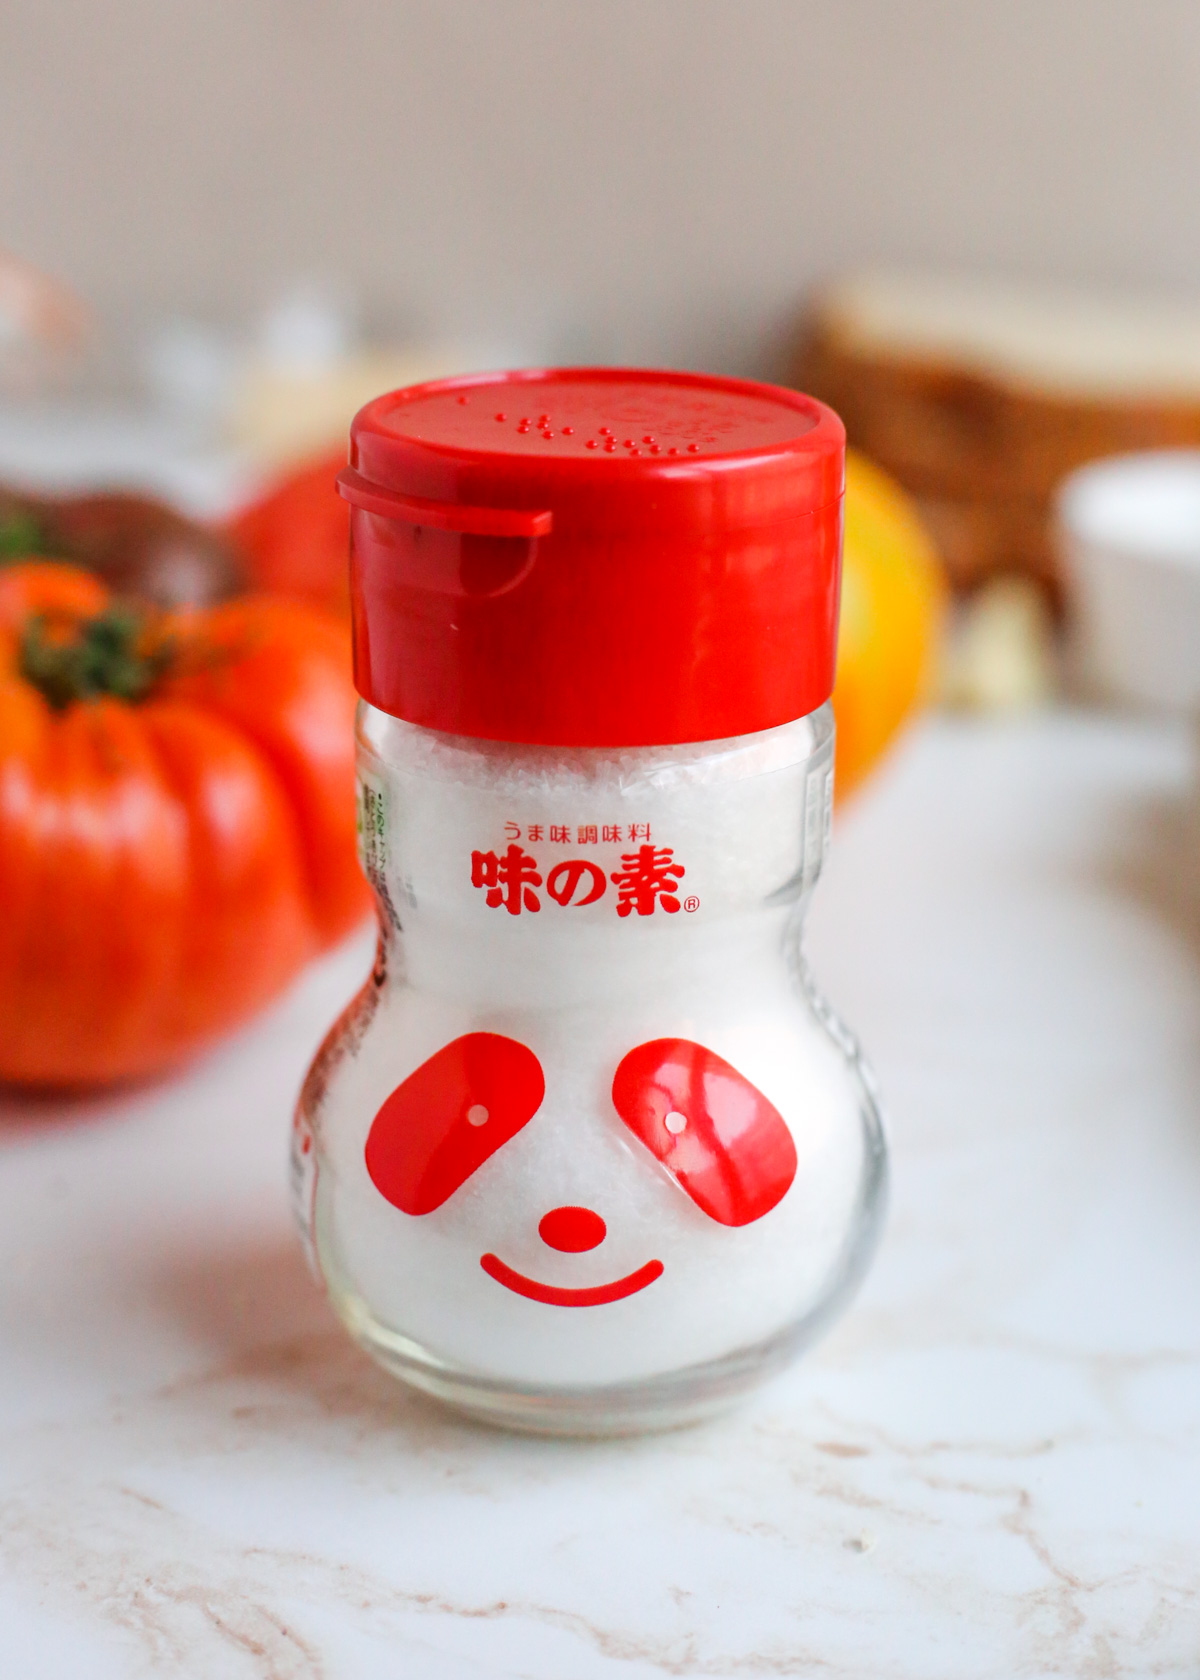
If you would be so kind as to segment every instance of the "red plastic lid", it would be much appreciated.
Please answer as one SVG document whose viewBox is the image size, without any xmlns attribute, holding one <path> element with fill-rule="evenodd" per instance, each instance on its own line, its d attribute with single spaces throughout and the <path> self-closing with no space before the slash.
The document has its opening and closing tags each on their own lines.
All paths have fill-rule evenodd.
<svg viewBox="0 0 1200 1680">
<path fill-rule="evenodd" d="M 351 574 L 357 687 L 371 704 L 406 721 L 457 734 L 527 743 L 615 746 L 710 740 L 765 729 L 804 715 L 828 700 L 834 684 L 845 432 L 835 413 L 808 396 L 766 384 L 643 370 L 569 369 L 474 376 L 419 385 L 377 398 L 352 424 L 350 465 L 338 483 L 352 510 Z"/>
</svg>

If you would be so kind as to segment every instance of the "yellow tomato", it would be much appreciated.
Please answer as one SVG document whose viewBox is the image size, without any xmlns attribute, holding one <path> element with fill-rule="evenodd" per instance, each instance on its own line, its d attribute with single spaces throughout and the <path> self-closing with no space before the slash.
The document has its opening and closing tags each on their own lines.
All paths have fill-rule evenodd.
<svg viewBox="0 0 1200 1680">
<path fill-rule="evenodd" d="M 847 452 L 845 530 L 837 675 L 833 701 L 837 729 L 836 788 L 842 795 L 858 784 L 886 749 L 899 728 L 928 691 L 933 674 L 946 597 L 944 578 L 936 551 L 908 495 L 888 475 L 854 450 Z"/>
</svg>

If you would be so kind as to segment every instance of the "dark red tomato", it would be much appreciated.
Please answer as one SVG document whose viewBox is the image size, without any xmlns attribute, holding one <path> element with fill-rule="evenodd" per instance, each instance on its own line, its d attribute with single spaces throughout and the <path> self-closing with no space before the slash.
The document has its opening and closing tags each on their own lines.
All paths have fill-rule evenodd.
<svg viewBox="0 0 1200 1680">
<path fill-rule="evenodd" d="M 621 1061 L 613 1082 L 612 1099 L 623 1121 L 667 1169 L 701 1210 L 725 1226 L 744 1226 L 762 1217 L 782 1199 L 793 1182 L 798 1162 L 792 1136 L 778 1111 L 751 1082 L 721 1057 L 697 1043 L 680 1039 L 660 1039 L 635 1048 Z"/>
<path fill-rule="evenodd" d="M 442 1205 L 479 1167 L 526 1125 L 540 1107 L 546 1088 L 538 1058 L 525 1045 L 502 1035 L 480 1032 L 457 1038 L 417 1068 L 384 1102 L 371 1125 L 365 1152 L 367 1170 L 374 1185 L 388 1201 L 409 1215 L 423 1215 Z"/>
</svg>

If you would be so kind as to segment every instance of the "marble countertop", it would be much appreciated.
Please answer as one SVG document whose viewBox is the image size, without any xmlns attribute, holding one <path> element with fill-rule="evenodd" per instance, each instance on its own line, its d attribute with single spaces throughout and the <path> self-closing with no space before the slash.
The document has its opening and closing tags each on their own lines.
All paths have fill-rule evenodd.
<svg viewBox="0 0 1200 1680">
<path fill-rule="evenodd" d="M 1011 723 L 928 723 L 841 820 L 835 854 L 813 912 L 814 969 L 871 1052 L 890 1110 L 895 1189 L 886 1240 L 858 1303 L 817 1350 L 736 1414 L 699 1428 L 629 1442 L 559 1443 L 510 1437 L 465 1423 L 395 1386 L 346 1341 L 309 1278 L 289 1225 L 283 1164 L 290 1106 L 314 1041 L 367 969 L 363 940 L 317 967 L 273 1014 L 172 1083 L 115 1098 L 3 1105 L 0 1139 L 0 1673 L 27 1680 L 186 1675 L 187 1680 L 643 1680 L 801 1675 L 903 1680 L 1194 1675 L 1200 1672 L 1200 935 L 1187 860 L 1200 854 L 1189 806 L 1189 744 L 1172 726 L 1057 713 Z"/>
</svg>

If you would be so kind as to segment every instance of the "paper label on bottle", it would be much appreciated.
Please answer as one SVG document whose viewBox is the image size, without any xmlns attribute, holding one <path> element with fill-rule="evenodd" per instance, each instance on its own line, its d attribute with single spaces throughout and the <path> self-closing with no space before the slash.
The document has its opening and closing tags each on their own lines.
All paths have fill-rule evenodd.
<svg viewBox="0 0 1200 1680">
<path fill-rule="evenodd" d="M 357 833 L 359 858 L 364 872 L 393 929 L 401 926 L 388 883 L 388 789 L 382 778 L 360 768 L 358 776 L 358 802 Z"/>
</svg>

